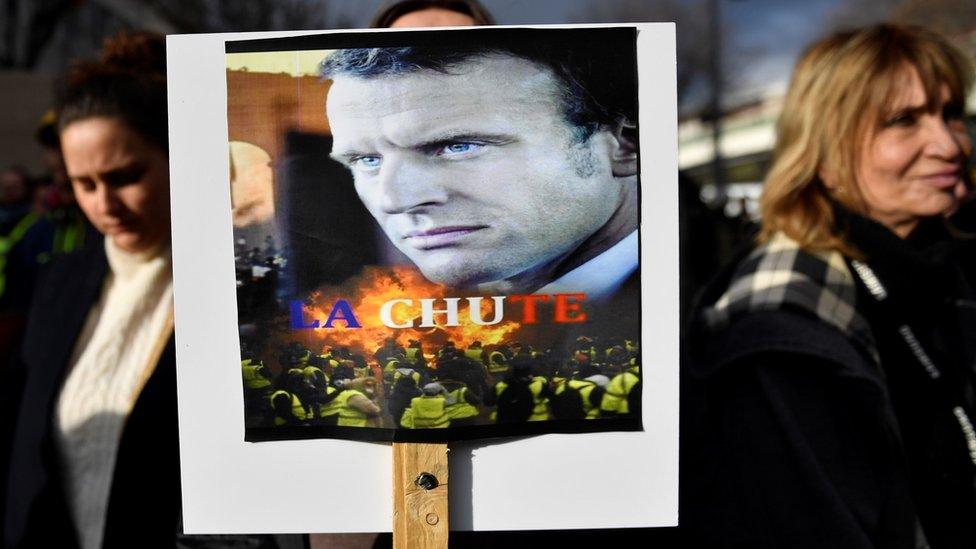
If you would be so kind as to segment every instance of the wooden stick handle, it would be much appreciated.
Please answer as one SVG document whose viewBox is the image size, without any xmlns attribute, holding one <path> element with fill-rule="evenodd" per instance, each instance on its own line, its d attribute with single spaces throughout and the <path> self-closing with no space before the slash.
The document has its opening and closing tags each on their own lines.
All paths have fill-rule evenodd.
<svg viewBox="0 0 976 549">
<path fill-rule="evenodd" d="M 394 443 L 394 508 L 393 549 L 447 548 L 448 544 L 449 527 L 448 512 L 448 471 L 447 444 Z"/>
</svg>

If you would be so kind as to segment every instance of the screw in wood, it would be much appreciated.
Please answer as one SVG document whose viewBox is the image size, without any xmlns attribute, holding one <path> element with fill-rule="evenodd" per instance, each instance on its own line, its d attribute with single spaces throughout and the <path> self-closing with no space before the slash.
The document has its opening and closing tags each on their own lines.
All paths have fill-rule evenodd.
<svg viewBox="0 0 976 549">
<path fill-rule="evenodd" d="M 439 483 L 437 479 L 433 474 L 427 472 L 423 472 L 415 479 L 414 483 L 418 486 L 425 490 L 431 490 L 437 487 Z"/>
</svg>

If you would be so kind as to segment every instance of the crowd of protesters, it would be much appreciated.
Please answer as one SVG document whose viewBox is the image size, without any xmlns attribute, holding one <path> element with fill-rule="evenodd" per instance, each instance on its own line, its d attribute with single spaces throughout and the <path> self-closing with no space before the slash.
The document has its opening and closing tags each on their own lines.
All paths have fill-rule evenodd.
<svg viewBox="0 0 976 549">
<path fill-rule="evenodd" d="M 289 425 L 331 425 L 361 427 L 436 428 L 547 420 L 587 420 L 612 417 L 632 417 L 640 413 L 640 355 L 638 342 L 630 339 L 599 340 L 581 335 L 565 349 L 536 350 L 530 345 L 516 341 L 484 346 L 476 341 L 464 349 L 449 341 L 436 348 L 426 349 L 422 339 L 411 339 L 406 347 L 389 337 L 369 358 L 342 346 L 326 347 L 318 354 L 296 342 L 281 345 L 274 357 L 258 357 L 245 344 L 242 365 L 247 424 L 250 428 Z"/>
</svg>

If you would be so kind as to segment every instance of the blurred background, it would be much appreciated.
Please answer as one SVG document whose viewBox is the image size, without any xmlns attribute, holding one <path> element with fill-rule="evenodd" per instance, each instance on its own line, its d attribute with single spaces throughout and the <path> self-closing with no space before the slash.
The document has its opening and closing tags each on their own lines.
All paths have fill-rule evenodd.
<svg viewBox="0 0 976 549">
<path fill-rule="evenodd" d="M 966 0 L 634 0 L 482 0 L 500 24 L 520 24 L 676 21 L 678 38 L 679 165 L 681 172 L 682 301 L 684 311 L 693 294 L 749 233 L 774 140 L 774 126 L 794 61 L 805 45 L 833 30 L 884 21 L 920 24 L 945 35 L 970 54 L 976 55 L 976 2 Z M 0 199 L 6 191 L 9 168 L 17 167 L 35 189 L 52 183 L 56 169 L 38 138 L 38 129 L 51 103 L 56 76 L 75 60 L 95 55 L 104 39 L 123 29 L 146 29 L 168 34 L 239 31 L 356 28 L 365 26 L 384 0 L 0 0 L 0 103 L 3 109 L 3 123 L 0 127 L 0 170 L 4 170 Z M 972 122 L 976 102 L 970 97 L 967 113 Z"/>
</svg>

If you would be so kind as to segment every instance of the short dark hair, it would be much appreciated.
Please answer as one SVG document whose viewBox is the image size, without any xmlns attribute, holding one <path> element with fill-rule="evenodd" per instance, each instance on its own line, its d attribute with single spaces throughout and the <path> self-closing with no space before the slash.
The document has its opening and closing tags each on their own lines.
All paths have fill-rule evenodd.
<svg viewBox="0 0 976 549">
<path fill-rule="evenodd" d="M 574 137 L 581 143 L 602 127 L 612 127 L 623 121 L 636 124 L 636 57 L 634 36 L 633 29 L 616 29 L 609 28 L 561 31 L 524 29 L 453 31 L 464 33 L 468 39 L 457 41 L 448 46 L 424 46 L 340 49 L 325 59 L 320 66 L 323 78 L 346 76 L 368 79 L 383 76 L 429 71 L 446 74 L 464 63 L 494 55 L 511 56 L 527 60 L 552 72 L 556 80 L 558 94 L 565 119 L 575 130 Z M 582 33 L 557 35 L 553 32 Z M 629 55 L 631 63 L 624 61 Z"/>
<path fill-rule="evenodd" d="M 73 122 L 95 117 L 117 118 L 128 127 L 165 151 L 168 146 L 165 40 L 162 35 L 145 32 L 130 32 L 120 34 L 106 41 L 99 59 L 76 64 L 60 82 L 56 100 L 57 126 L 59 133 Z"/>
<path fill-rule="evenodd" d="M 473 20 L 475 25 L 494 25 L 495 21 L 490 12 L 476 0 L 405 0 L 389 5 L 377 12 L 370 24 L 371 28 L 389 28 L 398 18 L 413 12 L 433 8 L 438 8 L 470 16 Z"/>
</svg>

